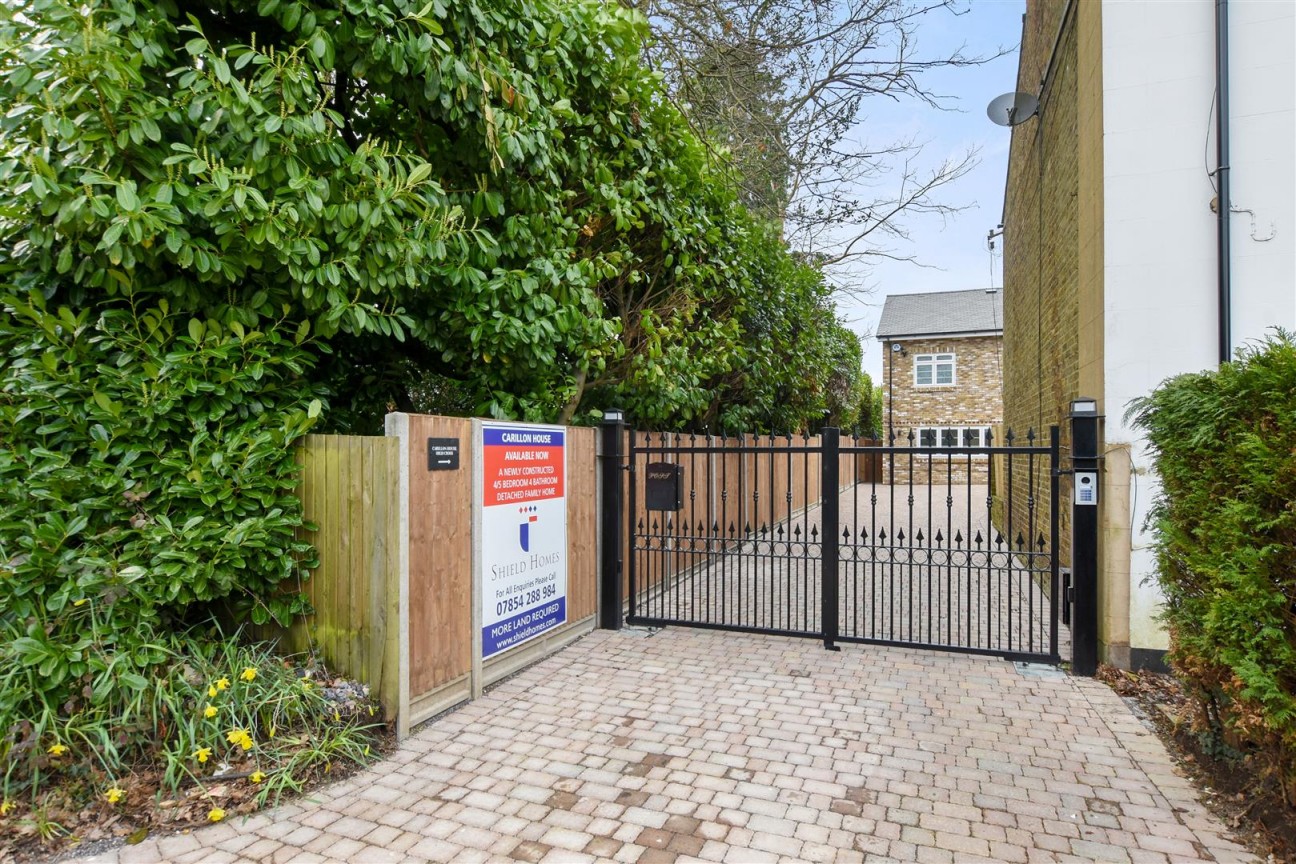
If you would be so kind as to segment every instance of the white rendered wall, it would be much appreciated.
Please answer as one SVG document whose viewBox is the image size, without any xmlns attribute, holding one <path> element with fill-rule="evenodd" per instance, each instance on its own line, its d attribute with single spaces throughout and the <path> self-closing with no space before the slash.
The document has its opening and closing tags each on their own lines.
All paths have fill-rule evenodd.
<svg viewBox="0 0 1296 864">
<path fill-rule="evenodd" d="M 1216 216 L 1209 207 L 1215 191 L 1207 172 L 1215 167 L 1214 76 L 1214 3 L 1203 0 L 1107 0 L 1103 3 L 1104 247 L 1104 400 L 1107 444 L 1131 443 L 1134 463 L 1130 603 L 1131 648 L 1166 648 L 1166 635 L 1154 619 L 1160 591 L 1143 583 L 1155 566 L 1143 524 L 1157 486 L 1139 435 L 1123 421 L 1127 404 L 1172 375 L 1216 367 L 1218 356 Z M 1255 239 L 1248 213 L 1234 213 L 1232 229 L 1233 345 L 1264 335 L 1274 324 L 1296 329 L 1296 4 L 1266 0 L 1230 0 L 1231 183 L 1233 205 L 1256 212 Z"/>
</svg>

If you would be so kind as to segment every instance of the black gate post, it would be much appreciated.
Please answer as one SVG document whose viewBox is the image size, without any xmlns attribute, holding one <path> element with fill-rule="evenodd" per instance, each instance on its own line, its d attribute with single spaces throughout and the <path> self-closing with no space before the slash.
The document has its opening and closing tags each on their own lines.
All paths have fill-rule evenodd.
<svg viewBox="0 0 1296 864">
<path fill-rule="evenodd" d="M 1082 398 L 1071 402 L 1071 441 L 1073 461 L 1072 544 L 1071 554 L 1073 598 L 1072 619 L 1073 673 L 1091 677 L 1096 673 L 1098 656 L 1098 612 L 1097 591 L 1098 569 L 1098 513 L 1100 456 L 1099 417 L 1096 400 Z"/>
<path fill-rule="evenodd" d="M 620 630 L 623 624 L 622 555 L 622 463 L 621 444 L 625 427 L 621 411 L 609 410 L 604 413 L 602 428 L 600 542 L 601 548 L 599 575 L 600 581 L 599 604 L 599 628 L 609 630 Z"/>
<path fill-rule="evenodd" d="M 839 476 L 840 430 L 834 427 L 827 427 L 821 430 L 821 548 L 822 555 L 821 566 L 822 587 L 821 592 L 821 624 L 824 646 L 827 650 L 840 650 L 835 644 L 839 635 L 838 571 Z"/>
<path fill-rule="evenodd" d="M 1054 663 L 1059 662 L 1059 600 L 1064 604 L 1066 625 L 1070 626 L 1070 601 L 1066 594 L 1070 589 L 1070 572 L 1068 568 L 1066 579 L 1060 581 L 1061 569 L 1059 559 L 1060 507 L 1059 494 L 1061 473 L 1060 452 L 1061 438 L 1059 425 L 1051 425 L 1050 430 L 1050 536 L 1049 540 L 1050 558 L 1050 580 L 1049 655 Z"/>
</svg>

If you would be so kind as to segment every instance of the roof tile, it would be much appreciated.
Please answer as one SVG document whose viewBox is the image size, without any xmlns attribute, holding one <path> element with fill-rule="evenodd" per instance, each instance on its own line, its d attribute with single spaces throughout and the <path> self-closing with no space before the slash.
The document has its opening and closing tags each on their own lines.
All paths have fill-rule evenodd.
<svg viewBox="0 0 1296 864">
<path fill-rule="evenodd" d="M 1002 290 L 989 291 L 982 289 L 962 291 L 888 295 L 875 334 L 878 339 L 981 332 L 1002 332 L 1003 326 Z"/>
</svg>

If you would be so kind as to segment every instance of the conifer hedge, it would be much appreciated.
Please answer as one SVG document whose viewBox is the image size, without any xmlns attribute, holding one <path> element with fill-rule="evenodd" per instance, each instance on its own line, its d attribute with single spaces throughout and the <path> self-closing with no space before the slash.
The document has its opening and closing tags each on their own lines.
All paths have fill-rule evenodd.
<svg viewBox="0 0 1296 864">
<path fill-rule="evenodd" d="M 1129 416 L 1147 432 L 1162 488 L 1150 518 L 1156 537 L 1159 582 L 1166 600 L 1163 616 L 1171 635 L 1170 662 L 1200 703 L 1202 731 L 1214 733 L 1232 747 L 1263 755 L 1277 773 L 1291 801 L 1296 790 L 1296 345 L 1291 334 L 1280 331 L 1215 371 L 1177 376 L 1131 406 Z"/>
</svg>

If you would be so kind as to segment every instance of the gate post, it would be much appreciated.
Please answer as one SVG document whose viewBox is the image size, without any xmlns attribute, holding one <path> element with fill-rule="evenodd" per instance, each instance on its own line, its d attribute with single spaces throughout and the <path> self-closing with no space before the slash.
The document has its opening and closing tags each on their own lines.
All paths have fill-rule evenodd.
<svg viewBox="0 0 1296 864">
<path fill-rule="evenodd" d="M 821 625 L 824 647 L 829 650 L 840 650 L 835 644 L 839 635 L 838 572 L 838 531 L 840 488 L 839 465 L 840 429 L 833 427 L 827 427 L 821 430 L 821 550 L 822 554 L 821 567 Z"/>
<path fill-rule="evenodd" d="M 617 410 L 604 411 L 602 426 L 600 538 L 601 548 L 599 575 L 599 629 L 620 630 L 623 624 L 622 557 L 622 507 L 621 444 L 625 427 L 622 411 Z"/>
<path fill-rule="evenodd" d="M 1071 443 L 1073 460 L 1072 545 L 1071 555 L 1073 600 L 1072 605 L 1072 640 L 1073 654 L 1072 671 L 1077 675 L 1092 676 L 1096 673 L 1098 654 L 1098 613 L 1097 590 L 1098 568 L 1098 513 L 1100 448 L 1097 400 L 1081 398 L 1071 402 Z"/>
</svg>

